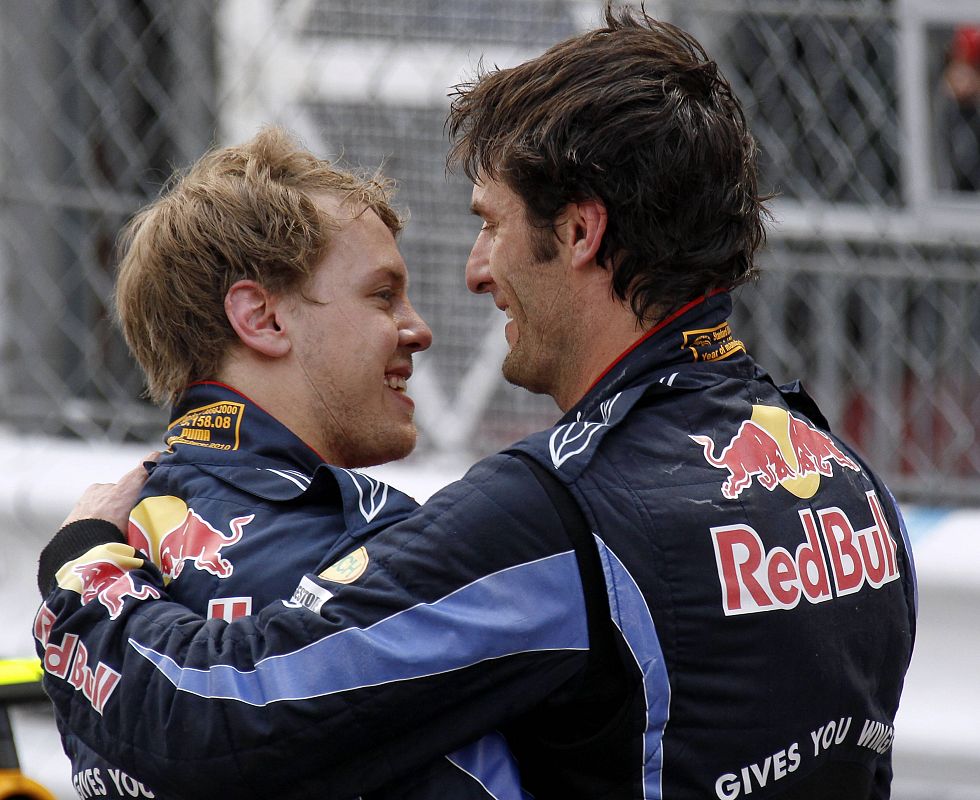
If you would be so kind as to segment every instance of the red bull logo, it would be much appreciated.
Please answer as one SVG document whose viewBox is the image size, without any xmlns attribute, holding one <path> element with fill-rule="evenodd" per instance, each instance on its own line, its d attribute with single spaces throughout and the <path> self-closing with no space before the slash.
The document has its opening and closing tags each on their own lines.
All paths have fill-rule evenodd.
<svg viewBox="0 0 980 800">
<path fill-rule="evenodd" d="M 790 414 L 789 418 L 789 436 L 798 465 L 797 470 L 800 475 L 816 472 L 827 477 L 833 476 L 831 461 L 835 461 L 841 466 L 856 471 L 860 471 L 859 466 L 838 448 L 830 437 Z"/>
<path fill-rule="evenodd" d="M 691 439 L 703 448 L 705 460 L 713 467 L 727 470 L 729 474 L 722 486 L 722 495 L 729 499 L 735 499 L 755 481 L 771 492 L 779 485 L 802 499 L 812 497 L 819 486 L 820 476 L 833 477 L 833 462 L 844 468 L 860 471 L 858 464 L 844 453 L 828 435 L 780 408 L 754 405 L 751 419 L 744 421 L 731 441 L 719 451 L 713 439 L 707 436 L 691 435 Z"/>
<path fill-rule="evenodd" d="M 107 610 L 113 620 L 122 613 L 125 598 L 147 599 L 160 597 L 158 591 L 150 585 L 137 586 L 130 573 L 145 566 L 145 560 L 137 554 L 131 546 L 120 543 L 108 543 L 93 548 L 77 559 L 66 564 L 59 570 L 56 577 L 59 587 L 79 593 L 82 605 L 98 600 Z"/>
<path fill-rule="evenodd" d="M 144 584 L 137 587 L 129 571 L 125 570 L 113 561 L 101 560 L 87 563 L 75 564 L 72 569 L 73 573 L 78 576 L 81 582 L 81 603 L 85 605 L 94 600 L 98 600 L 108 611 L 110 619 L 117 619 L 122 612 L 125 598 L 130 597 L 137 599 L 159 598 L 160 594 L 154 587 Z"/>
<path fill-rule="evenodd" d="M 43 668 L 51 676 L 67 681 L 75 690 L 80 692 L 98 713 L 102 714 L 106 703 L 120 680 L 121 674 L 101 663 L 89 665 L 89 652 L 76 634 L 65 634 L 59 643 L 51 640 L 52 629 L 57 619 L 55 614 L 43 603 L 35 619 L 34 636 L 44 649 L 42 661 Z"/>
<path fill-rule="evenodd" d="M 171 496 L 146 497 L 131 513 L 127 537 L 130 544 L 148 555 L 160 568 L 167 580 L 177 578 L 188 561 L 195 568 L 220 578 L 228 578 L 233 572 L 233 564 L 222 555 L 222 550 L 240 541 L 244 527 L 254 519 L 254 514 L 231 519 L 227 533 L 220 531 L 179 498 Z"/>
<path fill-rule="evenodd" d="M 857 530 L 850 518 L 839 508 L 818 509 L 816 516 L 809 508 L 799 512 L 804 540 L 793 550 L 777 546 L 767 551 L 758 532 L 747 524 L 712 527 L 711 534 L 722 593 L 722 605 L 726 616 L 794 608 L 803 600 L 815 604 L 858 592 L 867 586 L 874 590 L 899 578 L 897 547 L 889 529 L 878 497 L 872 490 L 866 493 L 872 525 Z"/>
<path fill-rule="evenodd" d="M 94 547 L 79 558 L 64 565 L 57 573 L 57 583 L 63 589 L 77 592 L 83 605 L 97 601 L 106 608 L 111 619 L 117 619 L 123 610 L 126 598 L 144 599 L 159 598 L 161 593 L 154 587 L 146 584 L 137 585 L 131 573 L 145 565 L 145 560 L 136 553 L 131 546 L 120 543 L 110 543 Z M 120 679 L 120 674 L 103 663 L 89 664 L 89 654 L 85 645 L 76 634 L 65 634 L 59 643 L 52 640 L 53 628 L 57 617 L 43 604 L 35 619 L 34 636 L 44 648 L 42 663 L 45 671 L 54 677 L 66 680 L 75 690 L 80 691 L 100 715 Z"/>
</svg>

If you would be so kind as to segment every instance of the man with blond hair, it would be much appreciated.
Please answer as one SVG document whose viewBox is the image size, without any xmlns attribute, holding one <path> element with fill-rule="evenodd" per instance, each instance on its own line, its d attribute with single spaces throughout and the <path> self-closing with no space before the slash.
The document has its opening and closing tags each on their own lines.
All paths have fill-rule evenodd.
<svg viewBox="0 0 980 800">
<path fill-rule="evenodd" d="M 414 354 L 428 348 L 432 335 L 407 298 L 408 275 L 394 240 L 402 226 L 384 179 L 359 177 L 303 150 L 282 129 L 267 128 L 245 144 L 210 151 L 134 217 L 123 232 L 116 295 L 117 314 L 128 345 L 145 372 L 150 397 L 173 406 L 166 447 L 128 520 L 128 543 L 159 568 L 166 593 L 208 619 L 231 621 L 275 602 L 313 608 L 323 601 L 303 574 L 319 574 L 382 529 L 406 517 L 417 506 L 411 498 L 353 469 L 405 457 L 416 443 L 412 401 L 406 391 Z M 489 737 L 370 794 L 377 798 L 520 798 L 519 786 L 505 744 Z M 121 769 L 106 761 L 72 732 L 72 720 L 61 720 L 65 746 L 73 764 L 72 781 L 81 797 L 153 797 L 154 783 L 143 782 L 140 770 Z M 103 553 L 94 552 L 72 564 L 67 577 L 97 613 L 116 618 L 130 597 L 160 594 L 123 577 Z M 504 767 L 493 776 L 482 774 L 480 760 Z M 98 640 L 84 636 L 76 647 L 97 651 Z M 208 737 L 207 723 L 178 735 Z M 139 688 L 151 702 L 153 687 Z M 138 719 L 139 705 L 126 710 Z"/>
<path fill-rule="evenodd" d="M 473 180 L 472 210 L 483 222 L 465 268 L 468 288 L 488 295 L 507 316 L 505 378 L 553 397 L 565 415 L 554 425 L 487 459 L 314 582 L 324 600 L 318 612 L 273 607 L 219 632 L 164 598 L 129 599 L 117 620 L 93 619 L 51 568 L 118 536 L 111 522 L 139 475 L 133 472 L 115 489 L 93 489 L 79 505 L 75 521 L 54 537 L 40 572 L 52 655 L 68 636 L 96 633 L 104 645 L 91 657 L 122 672 L 121 682 L 162 686 L 148 712 L 150 720 L 223 719 L 234 734 L 182 747 L 173 735 L 157 742 L 118 712 L 127 695 L 109 697 L 100 721 L 81 693 L 50 677 L 47 682 L 57 707 L 84 727 L 106 724 L 120 759 L 145 761 L 176 796 L 233 788 L 243 796 L 271 794 L 289 778 L 289 796 L 301 797 L 320 775 L 329 774 L 329 798 L 360 789 L 370 764 L 398 773 L 499 726 L 520 765 L 522 784 L 539 800 L 686 800 L 756 798 L 864 800 L 889 796 L 893 726 L 915 631 L 915 580 L 901 515 L 886 487 L 857 454 L 831 433 L 819 409 L 798 385 L 777 387 L 730 326 L 731 290 L 755 276 L 754 256 L 764 240 L 764 198 L 757 188 L 756 147 L 730 85 L 696 39 L 666 22 L 607 7 L 605 25 L 555 45 L 537 58 L 460 87 L 450 117 L 454 159 Z M 178 750 L 202 759 L 204 785 L 169 772 L 166 754 Z M 269 734 L 290 737 L 292 759 L 267 759 Z M 241 765 L 222 764 L 219 753 L 232 740 L 256 761 Z M 141 589 L 163 592 L 159 576 L 149 570 L 131 570 Z M 90 538 L 69 548 L 75 525 L 89 529 Z M 304 669 L 302 685 L 277 686 Z"/>
</svg>

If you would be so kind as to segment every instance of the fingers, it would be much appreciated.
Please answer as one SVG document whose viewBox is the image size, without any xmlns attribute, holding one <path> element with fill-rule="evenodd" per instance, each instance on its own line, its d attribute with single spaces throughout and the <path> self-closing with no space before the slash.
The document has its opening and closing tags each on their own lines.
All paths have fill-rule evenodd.
<svg viewBox="0 0 980 800">
<path fill-rule="evenodd" d="M 136 466 L 123 475 L 119 480 L 117 484 L 123 484 L 138 483 L 141 487 L 148 477 L 147 465 L 155 462 L 159 456 L 159 453 L 153 453 L 142 461 Z M 156 458 L 151 457 L 156 455 Z M 106 484 L 111 486 L 113 484 Z"/>
<path fill-rule="evenodd" d="M 148 476 L 145 464 L 155 462 L 160 456 L 160 452 L 152 452 L 141 463 L 123 475 L 117 483 L 100 483 L 89 485 L 61 526 L 83 519 L 100 519 L 108 521 L 125 533 L 128 526 L 129 513 L 136 503 Z"/>
</svg>

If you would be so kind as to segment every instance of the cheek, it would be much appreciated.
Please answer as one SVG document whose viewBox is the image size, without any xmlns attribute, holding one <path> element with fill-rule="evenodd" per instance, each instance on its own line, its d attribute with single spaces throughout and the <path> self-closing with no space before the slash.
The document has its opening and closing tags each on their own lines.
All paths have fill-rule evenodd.
<svg viewBox="0 0 980 800">
<path fill-rule="evenodd" d="M 413 317 L 409 314 L 401 314 L 388 319 L 379 334 L 380 341 L 383 343 L 381 349 L 387 351 L 389 355 L 398 348 L 401 326 L 406 325 L 410 326 L 410 321 Z"/>
<path fill-rule="evenodd" d="M 381 319 L 363 320 L 360 328 L 352 339 L 355 345 L 352 349 L 352 357 L 365 367 L 369 364 L 380 368 L 387 364 L 392 358 L 398 348 L 399 338 L 398 320 L 389 316 Z"/>
<path fill-rule="evenodd" d="M 510 261 L 509 254 L 505 239 L 496 235 L 490 241 L 486 249 L 486 258 L 489 270 L 496 283 L 498 279 L 506 279 L 507 267 Z"/>
<path fill-rule="evenodd" d="M 548 297 L 538 297 L 534 292 L 529 280 L 528 267 L 521 268 L 519 264 L 515 269 L 508 271 L 504 279 L 505 284 L 516 305 L 526 312 L 532 311 L 537 307 L 547 303 Z"/>
</svg>

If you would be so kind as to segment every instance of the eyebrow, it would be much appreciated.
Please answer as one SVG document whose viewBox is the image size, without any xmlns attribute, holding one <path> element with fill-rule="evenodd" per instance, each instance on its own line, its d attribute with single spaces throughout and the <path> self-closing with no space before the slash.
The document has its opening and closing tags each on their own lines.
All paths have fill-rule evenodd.
<svg viewBox="0 0 980 800">
<path fill-rule="evenodd" d="M 399 285 L 408 285 L 408 277 L 406 271 L 387 266 L 381 266 L 369 273 L 367 280 L 371 282 L 382 279 L 389 280 Z"/>
<path fill-rule="evenodd" d="M 486 208 L 477 200 L 473 200 L 475 201 L 471 201 L 470 208 L 470 213 L 473 215 L 484 217 L 487 212 Z"/>
</svg>

